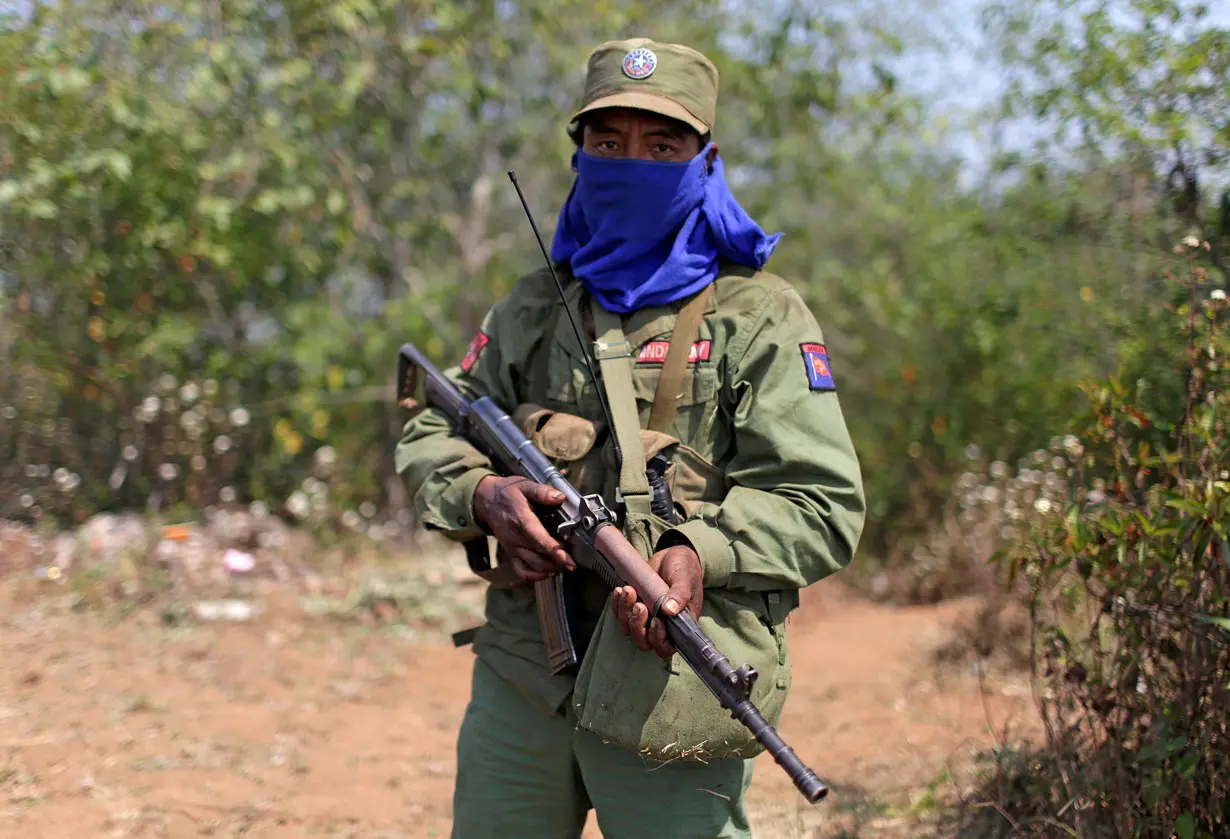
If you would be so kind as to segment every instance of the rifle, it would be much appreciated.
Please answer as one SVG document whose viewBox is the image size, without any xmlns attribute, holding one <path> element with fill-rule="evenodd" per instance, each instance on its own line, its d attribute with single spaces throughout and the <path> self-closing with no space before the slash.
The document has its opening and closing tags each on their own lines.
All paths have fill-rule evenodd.
<svg viewBox="0 0 1230 839">
<path fill-rule="evenodd" d="M 616 526 L 616 516 L 599 494 L 582 495 L 520 430 L 512 418 L 487 395 L 471 401 L 411 343 L 402 344 L 399 352 L 398 402 L 408 409 L 416 407 L 417 371 L 425 373 L 424 401 L 444 413 L 456 431 L 489 459 L 496 471 L 504 475 L 520 475 L 561 492 L 566 500 L 557 508 L 538 508 L 545 523 L 580 567 L 589 569 L 613 588 L 630 584 L 652 615 L 662 618 L 670 642 L 724 708 L 756 737 L 810 803 L 820 802 L 829 792 L 824 783 L 805 765 L 749 699 L 758 672 L 749 664 L 734 668 L 686 609 L 672 618 L 658 613 L 670 588 Z M 561 573 L 535 583 L 539 617 L 555 673 L 560 662 L 576 654 L 566 619 Z M 473 567 L 475 550 L 487 555 L 486 537 L 478 547 L 466 546 Z"/>
</svg>

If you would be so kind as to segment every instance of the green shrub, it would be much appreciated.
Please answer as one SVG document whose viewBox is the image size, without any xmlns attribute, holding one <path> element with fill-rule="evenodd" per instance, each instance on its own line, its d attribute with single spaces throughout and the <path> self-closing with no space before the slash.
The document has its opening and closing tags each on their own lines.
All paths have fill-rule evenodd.
<svg viewBox="0 0 1230 839">
<path fill-rule="evenodd" d="M 1174 338 L 1131 363 L 1128 376 L 1086 386 L 1087 411 L 1074 423 L 1069 501 L 1033 528 L 1032 536 L 1002 559 L 1011 584 L 1025 588 L 1031 613 L 1034 672 L 1046 736 L 1040 751 L 1018 762 L 1015 777 L 1001 780 L 1002 811 L 1017 821 L 1016 836 L 1027 823 L 1048 837 L 1063 825 L 1083 837 L 1217 837 L 1230 832 L 1230 480 L 1226 420 L 1230 404 L 1225 290 L 1212 288 L 1201 262 L 1209 246 L 1190 238 L 1175 251 L 1186 259 L 1186 269 L 1166 276 L 1174 301 L 1165 305 Z"/>
</svg>

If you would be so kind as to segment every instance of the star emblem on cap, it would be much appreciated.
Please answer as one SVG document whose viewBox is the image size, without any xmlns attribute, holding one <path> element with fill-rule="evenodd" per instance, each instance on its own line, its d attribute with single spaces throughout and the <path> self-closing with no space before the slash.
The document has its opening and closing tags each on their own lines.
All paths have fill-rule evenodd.
<svg viewBox="0 0 1230 839">
<path fill-rule="evenodd" d="M 657 60 L 655 53 L 647 48 L 638 48 L 626 53 L 622 63 L 622 71 L 630 78 L 638 80 L 644 79 L 650 76 L 656 68 Z"/>
</svg>

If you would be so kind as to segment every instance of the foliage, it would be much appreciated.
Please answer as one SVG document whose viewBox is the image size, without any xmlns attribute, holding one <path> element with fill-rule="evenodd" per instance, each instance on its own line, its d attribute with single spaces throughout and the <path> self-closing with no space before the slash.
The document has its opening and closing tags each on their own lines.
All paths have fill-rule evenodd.
<svg viewBox="0 0 1230 839">
<path fill-rule="evenodd" d="M 564 125 L 582 81 L 584 52 L 601 39 L 639 34 L 694 44 L 712 57 L 722 73 L 722 97 L 716 133 L 736 195 L 767 230 L 786 233 L 769 267 L 797 285 L 814 309 L 832 354 L 871 505 L 860 568 L 911 564 L 911 552 L 940 522 L 971 441 L 989 458 L 1011 463 L 1039 448 L 1076 405 L 1078 382 L 1152 346 L 1140 313 L 1155 290 L 1152 245 L 1165 228 L 1159 176 L 1132 154 L 1082 158 L 1075 167 L 1005 158 L 992 179 L 971 184 L 931 104 L 904 91 L 892 68 L 933 34 L 866 2 L 774 4 L 772 14 L 701 0 L 663 6 L 639 0 L 435 3 L 375 0 L 137 4 L 32 4 L 0 27 L 0 517 L 79 520 L 99 510 L 168 505 L 181 517 L 210 504 L 260 502 L 291 517 L 318 475 L 320 457 L 333 461 L 324 526 L 368 504 L 386 521 L 413 524 L 389 452 L 402 420 L 390 397 L 396 346 L 412 339 L 444 364 L 457 358 L 486 310 L 541 258 L 504 172 L 515 167 L 546 237 L 571 179 Z M 193 408 L 179 393 L 209 387 Z M 163 406 L 156 421 L 144 421 L 151 398 Z M 238 434 L 227 423 L 236 415 L 249 419 Z"/>
<path fill-rule="evenodd" d="M 988 463 L 977 445 L 967 446 L 968 468 L 953 481 L 953 493 L 943 513 L 942 523 L 913 545 L 907 563 L 885 569 L 874 578 L 871 587 L 873 594 L 900 602 L 929 603 L 972 591 L 993 597 L 999 593 L 999 581 L 991 566 L 997 556 L 1026 538 L 1035 524 L 1067 500 L 1068 457 L 1064 455 L 1074 443 L 1075 437 L 1051 439 L 1049 449 L 1040 448 L 1019 460 L 1014 469 L 1001 459 Z M 988 637 L 974 640 L 985 654 L 996 639 Z"/>
<path fill-rule="evenodd" d="M 1044 137 L 1047 150 L 1061 155 L 1073 151 L 1105 158 L 1133 159 L 1146 164 L 1157 177 L 1156 191 L 1163 200 L 1159 219 L 1171 239 L 1191 234 L 1211 243 L 1211 260 L 1225 279 L 1227 272 L 1225 249 L 1230 243 L 1230 191 L 1213 200 L 1210 195 L 1226 188 L 1225 168 L 1230 159 L 1230 30 L 1219 24 L 1210 4 L 1197 0 L 1045 0 L 1029 4 L 990 2 L 983 13 L 999 45 L 1001 58 L 1013 74 L 1006 100 L 1007 116 L 1031 115 L 1053 130 Z"/>
<path fill-rule="evenodd" d="M 1034 784 L 1025 773 L 1012 781 L 1017 793 L 1005 807 L 1016 820 L 1044 815 L 1086 837 L 1208 837 L 1225 835 L 1230 807 L 1230 740 L 1230 476 L 1230 434 L 1225 421 L 1230 408 L 1226 293 L 1210 285 L 1205 265 L 1209 245 L 1192 240 L 1177 249 L 1189 262 L 1183 274 L 1166 273 L 1179 301 L 1167 307 L 1178 342 L 1154 354 L 1151 374 L 1127 382 L 1116 377 L 1086 387 L 1087 409 L 1072 425 L 1078 459 L 1071 474 L 1071 499 L 1003 561 L 1026 591 L 1030 605 L 1037 692 L 1047 734 L 1043 750 L 1016 768 L 1023 773 L 1047 772 Z M 1149 397 L 1158 381 L 1183 381 L 1185 388 L 1172 404 Z"/>
<path fill-rule="evenodd" d="M 751 152 L 766 145 L 740 116 L 778 127 L 795 150 L 837 109 L 851 132 L 886 123 L 902 109 L 888 77 L 855 90 L 841 78 L 852 57 L 844 23 L 785 6 L 780 17 L 742 16 L 700 0 L 668 11 L 644 2 L 404 3 L 381 0 L 200 3 L 183 0 L 161 4 L 34 4 L 0 24 L 0 408 L 0 516 L 80 520 L 94 511 L 183 502 L 182 511 L 221 501 L 228 486 L 241 502 L 264 501 L 281 513 L 314 467 L 317 451 L 327 446 L 341 465 L 330 480 L 339 511 L 374 502 L 396 519 L 408 509 L 389 454 L 400 420 L 390 398 L 395 348 L 412 338 L 444 363 L 457 356 L 487 308 L 539 259 L 518 204 L 502 175 L 513 165 L 545 224 L 569 183 L 564 116 L 576 100 L 587 45 L 651 28 L 656 36 L 696 44 L 720 64 L 731 104 L 723 137 L 735 162 L 745 150 L 751 179 L 769 187 L 779 174 L 759 172 Z M 170 400 L 181 387 L 212 390 L 193 430 L 145 420 L 147 400 Z M 241 440 L 211 415 L 248 417 Z M 225 456 L 214 446 L 220 433 L 233 438 Z M 723 36 L 739 43 L 739 56 L 718 43 Z M 822 54 L 824 69 L 807 69 Z"/>
</svg>

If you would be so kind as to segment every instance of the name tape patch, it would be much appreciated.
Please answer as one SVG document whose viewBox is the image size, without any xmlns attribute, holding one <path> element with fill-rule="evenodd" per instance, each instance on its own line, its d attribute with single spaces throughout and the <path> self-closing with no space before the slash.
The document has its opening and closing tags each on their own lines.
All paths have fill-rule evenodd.
<svg viewBox="0 0 1230 839">
<path fill-rule="evenodd" d="M 489 343 L 490 339 L 487 335 L 480 330 L 473 339 L 460 365 L 463 372 L 468 373 L 477 361 L 484 347 Z"/>
<path fill-rule="evenodd" d="M 810 390 L 817 391 L 836 391 L 836 386 L 832 374 L 825 346 L 817 343 L 802 343 L 800 345 L 807 374 Z"/>
<path fill-rule="evenodd" d="M 637 357 L 637 363 L 658 364 L 664 364 L 669 348 L 669 341 L 651 341 L 643 344 Z M 701 361 L 709 361 L 711 349 L 711 340 L 704 340 L 693 343 L 689 351 L 687 362 L 691 364 Z"/>
</svg>

